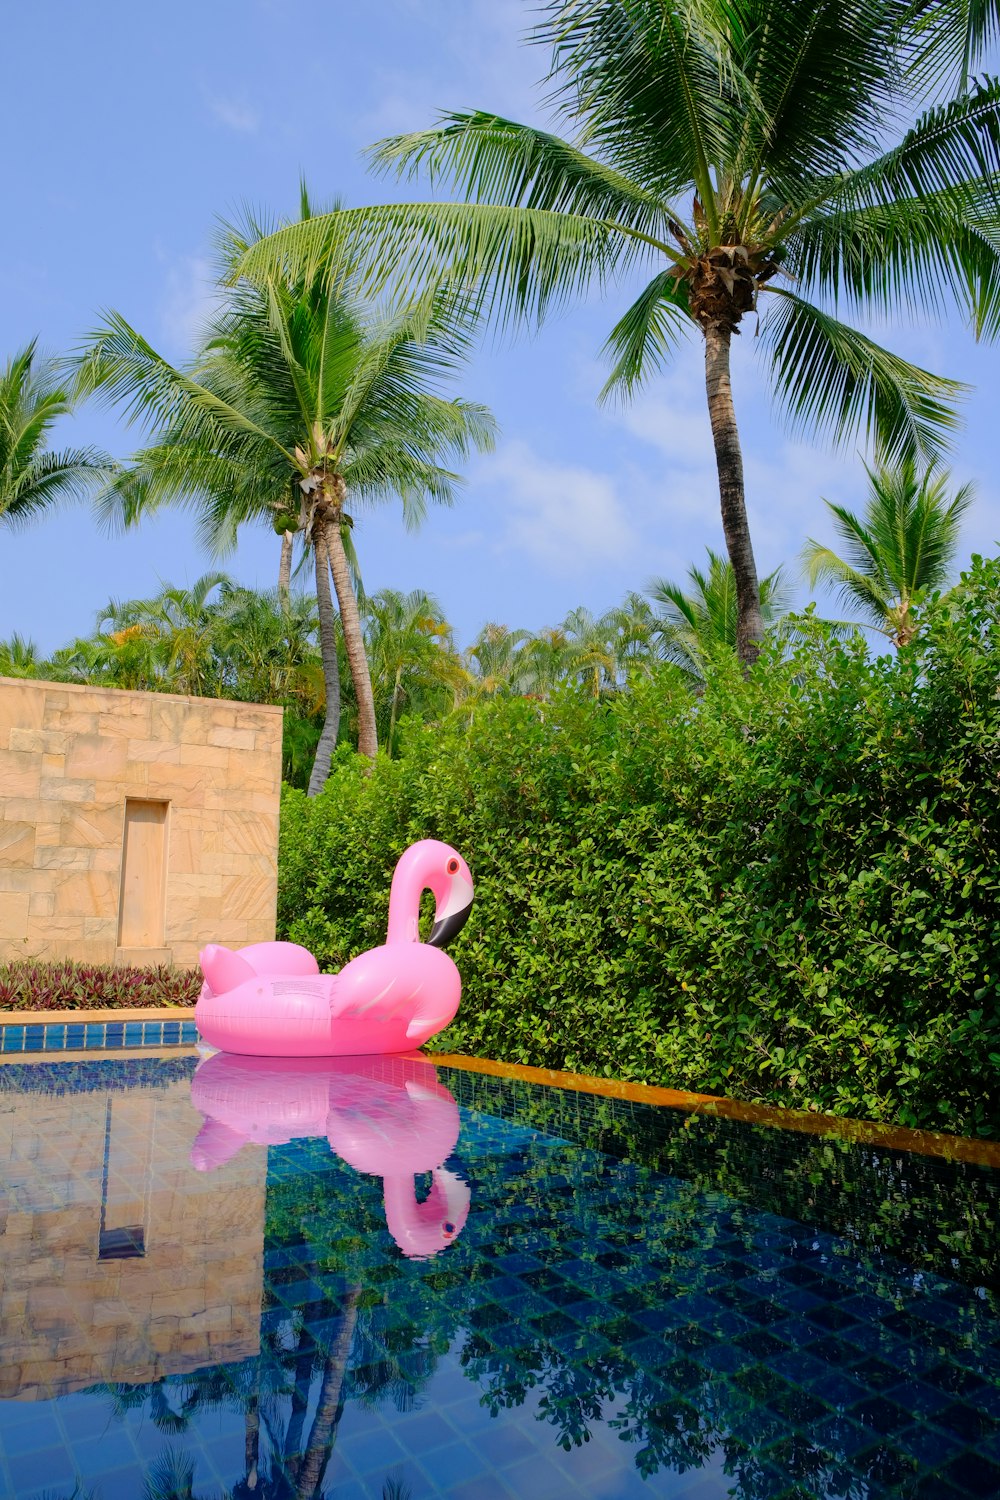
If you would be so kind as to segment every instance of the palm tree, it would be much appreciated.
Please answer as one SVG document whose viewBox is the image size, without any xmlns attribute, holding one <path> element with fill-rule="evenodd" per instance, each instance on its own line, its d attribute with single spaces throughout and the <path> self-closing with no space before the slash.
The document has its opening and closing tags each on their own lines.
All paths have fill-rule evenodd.
<svg viewBox="0 0 1000 1500">
<path fill-rule="evenodd" d="M 36 341 L 32 341 L 10 359 L 0 372 L 0 521 L 13 525 L 27 522 L 43 509 L 61 500 L 79 498 L 109 476 L 113 469 L 107 456 L 92 448 L 51 451 L 46 447 L 54 424 L 73 409 L 69 392 L 58 376 L 56 362 L 37 355 Z"/>
<path fill-rule="evenodd" d="M 391 755 L 394 748 L 398 719 L 403 709 L 432 718 L 452 706 L 469 676 L 454 648 L 451 626 L 447 623 L 439 600 L 419 589 L 406 594 L 390 589 L 381 590 L 366 601 L 365 637 L 368 657 L 371 664 L 377 714 L 385 729 L 380 739 Z"/>
<path fill-rule="evenodd" d="M 571 675 L 581 682 L 596 699 L 604 690 L 617 686 L 619 668 L 616 627 L 609 615 L 596 619 L 586 608 L 578 607 L 567 615 L 562 626 L 569 644 Z"/>
<path fill-rule="evenodd" d="M 19 678 L 37 678 L 44 675 L 48 664 L 41 656 L 34 642 L 15 631 L 7 640 L 0 640 L 0 677 Z"/>
<path fill-rule="evenodd" d="M 166 690 L 197 696 L 211 696 L 221 692 L 216 666 L 214 637 L 217 631 L 217 604 L 210 603 L 210 594 L 233 586 L 226 573 L 210 572 L 203 575 L 189 588 L 168 585 L 154 598 L 123 601 L 112 600 L 97 616 L 98 636 L 103 634 L 102 626 L 111 625 L 107 637 L 116 644 L 140 639 L 148 643 L 160 675 L 160 685 Z"/>
<path fill-rule="evenodd" d="M 544 698 L 561 682 L 565 680 L 570 670 L 573 654 L 573 647 L 563 626 L 543 628 L 527 640 L 518 658 L 518 663 L 522 670 L 517 685 L 521 693 Z"/>
<path fill-rule="evenodd" d="M 322 671 L 317 642 L 318 622 L 315 599 L 295 592 L 283 600 L 277 592 L 264 592 L 223 584 L 215 611 L 214 643 L 223 694 L 246 702 L 294 705 L 310 718 L 322 712 L 324 697 Z"/>
<path fill-rule="evenodd" d="M 640 272 L 646 283 L 606 341 L 613 367 L 603 394 L 627 398 L 664 365 L 687 334 L 701 339 L 726 548 L 734 570 L 738 607 L 737 649 L 745 664 L 754 661 L 764 626 L 745 502 L 742 456 L 730 381 L 731 343 L 748 313 L 757 324 L 774 394 L 792 424 L 845 442 L 864 432 L 884 460 L 936 456 L 948 439 L 962 387 L 905 361 L 838 316 L 837 309 L 878 314 L 958 304 L 981 337 L 1000 331 L 1000 239 L 996 234 L 1000 156 L 1000 80 L 985 79 L 946 104 L 930 107 L 893 140 L 897 122 L 914 118 L 943 60 L 969 68 L 995 25 L 995 4 L 836 0 L 791 5 L 779 0 L 590 0 L 548 0 L 532 39 L 551 46 L 550 101 L 576 134 L 572 140 L 483 111 L 448 114 L 433 129 L 386 140 L 373 151 L 376 166 L 451 184 L 468 202 L 399 204 L 340 212 L 286 229 L 254 247 L 244 265 L 256 274 L 278 264 L 322 267 L 336 284 L 348 267 L 371 288 L 458 273 L 478 287 L 494 322 L 539 321 L 552 306 Z"/>
<path fill-rule="evenodd" d="M 529 632 L 521 629 L 513 630 L 500 623 L 487 622 L 467 650 L 464 657 L 471 677 L 466 698 L 474 700 L 515 695 L 529 691 L 535 675 L 528 646 L 532 639 Z"/>
<path fill-rule="evenodd" d="M 820 580 L 832 582 L 846 601 L 859 609 L 869 625 L 889 637 L 898 649 L 911 643 L 918 629 L 912 612 L 924 598 L 947 583 L 957 548 L 961 522 L 975 495 L 969 483 L 950 496 L 948 472 L 931 467 L 919 476 L 914 463 L 906 461 L 894 468 L 867 469 L 869 488 L 863 517 L 826 500 L 845 554 L 809 538 L 803 554 L 811 586 Z"/>
<path fill-rule="evenodd" d="M 738 636 L 738 599 L 735 575 L 731 562 L 707 548 L 709 561 L 707 573 L 693 566 L 688 570 L 688 592 L 679 585 L 662 579 L 652 581 L 648 591 L 655 604 L 661 606 L 657 629 L 661 639 L 664 659 L 674 663 L 699 680 L 703 677 L 706 658 L 720 647 L 736 649 Z M 759 612 L 763 629 L 776 623 L 789 606 L 791 591 L 780 567 L 759 581 Z"/>
<path fill-rule="evenodd" d="M 648 671 L 651 665 L 662 658 L 662 643 L 659 630 L 660 622 L 648 599 L 633 591 L 627 594 L 620 605 L 610 610 L 605 618 L 610 638 L 614 645 L 619 673 L 627 679 L 634 671 Z"/>
<path fill-rule="evenodd" d="M 312 795 L 325 782 L 339 726 L 339 679 L 329 572 L 333 578 L 358 712 L 358 749 L 371 758 L 378 750 L 374 702 L 345 532 L 354 524 L 346 506 L 400 498 L 408 526 L 420 522 L 428 501 L 451 503 L 459 477 L 440 465 L 443 458 L 493 446 L 494 423 L 485 407 L 436 394 L 438 387 L 468 354 L 472 316 L 455 296 L 436 291 L 394 311 L 376 311 L 351 287 L 313 274 L 294 278 L 283 271 L 262 278 L 231 281 L 190 370 L 175 369 L 116 313 L 89 340 L 79 365 L 79 388 L 101 392 L 151 429 L 152 441 L 108 493 L 108 507 L 128 523 L 165 501 L 193 501 L 200 507 L 202 535 L 217 549 L 232 544 L 241 523 L 264 519 L 290 530 L 293 523 L 314 549 L 321 648 L 327 687 L 327 717 L 308 789 Z M 224 263 L 230 267 L 262 233 L 256 224 L 228 229 Z M 308 222 L 310 207 L 303 192 L 302 217 Z"/>
<path fill-rule="evenodd" d="M 165 689 L 159 638 L 142 624 L 132 624 L 108 632 L 98 631 L 89 637 L 82 637 L 54 652 L 50 664 L 54 680 L 109 686 L 131 691 L 157 691 Z"/>
</svg>

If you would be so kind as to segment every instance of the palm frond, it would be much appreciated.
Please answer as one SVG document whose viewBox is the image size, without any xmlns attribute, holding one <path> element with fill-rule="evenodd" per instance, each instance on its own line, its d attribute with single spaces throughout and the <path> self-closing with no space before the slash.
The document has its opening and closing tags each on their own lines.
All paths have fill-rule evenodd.
<svg viewBox="0 0 1000 1500">
<path fill-rule="evenodd" d="M 603 162 L 594 159 L 557 136 L 494 114 L 474 111 L 445 114 L 433 129 L 389 138 L 372 147 L 368 154 L 377 170 L 412 178 L 424 169 L 432 185 L 442 181 L 467 200 L 524 207 L 612 223 L 655 239 L 669 254 L 670 212 L 659 193 L 647 191 Z"/>
<path fill-rule="evenodd" d="M 879 586 L 879 581 L 846 562 L 833 549 L 809 538 L 803 550 L 803 559 L 811 587 L 822 581 L 835 584 L 845 600 L 858 606 L 867 620 L 877 628 L 882 629 L 891 606 L 891 600 L 887 589 Z"/>
<path fill-rule="evenodd" d="M 6 491 L 0 490 L 0 520 L 15 525 L 24 524 L 40 511 L 57 501 L 81 499 L 94 494 L 116 474 L 116 467 L 107 455 L 93 448 L 40 453 L 33 458 L 5 486 L 2 481 L 7 477 L 0 474 L 0 483 Z"/>
<path fill-rule="evenodd" d="M 77 360 L 77 391 L 83 395 L 96 394 L 109 404 L 123 406 L 126 418 L 154 430 L 169 426 L 176 440 L 217 444 L 223 435 L 231 441 L 243 438 L 260 444 L 277 446 L 291 462 L 295 462 L 277 436 L 260 424 L 260 419 L 171 365 L 116 312 L 107 313 L 104 325 L 86 340 Z"/>
<path fill-rule="evenodd" d="M 719 214 L 713 165 L 729 160 L 732 141 L 748 111 L 755 109 L 755 96 L 740 68 L 730 35 L 741 23 L 736 7 L 713 0 L 550 0 L 531 39 L 551 48 L 550 81 L 555 85 L 549 99 L 580 131 L 579 144 L 585 149 L 598 152 L 618 173 L 669 200 L 693 182 L 713 232 L 718 226 Z"/>
<path fill-rule="evenodd" d="M 873 0 L 861 6 L 852 0 L 827 0 L 823 3 L 789 6 L 785 0 L 759 0 L 738 10 L 742 27 L 732 35 L 731 44 L 760 108 L 748 110 L 741 125 L 738 148 L 727 157 L 738 180 L 764 175 L 775 181 L 800 184 L 817 173 L 837 173 L 877 147 L 883 136 L 885 119 L 895 107 L 899 81 L 897 50 L 899 9 L 896 0 Z"/>
<path fill-rule="evenodd" d="M 956 304 L 967 314 L 977 337 L 995 338 L 1000 332 L 1000 206 L 994 205 L 991 185 L 982 182 L 959 195 L 949 191 L 859 208 L 837 208 L 812 216 L 798 228 L 791 245 L 788 265 L 804 290 L 836 301 L 842 297 L 854 308 L 873 307 L 892 313 L 943 313 Z"/>
<path fill-rule="evenodd" d="M 660 272 L 644 289 L 609 334 L 604 351 L 614 359 L 612 370 L 600 394 L 601 402 L 613 396 L 625 400 L 655 373 L 663 368 L 673 350 L 692 326 L 685 282 L 680 283 L 670 270 Z"/>
<path fill-rule="evenodd" d="M 972 71 L 1000 39 L 1000 7 L 995 0 L 914 0 L 905 21 L 914 43 L 914 53 L 910 66 L 912 79 L 918 88 L 949 94 L 967 90 Z"/>
<path fill-rule="evenodd" d="M 934 375 L 900 358 L 819 308 L 784 290 L 770 289 L 775 300 L 762 325 L 762 345 L 772 365 L 775 389 L 792 430 L 824 433 L 839 443 L 862 433 L 886 460 L 916 457 L 932 459 L 948 447 L 949 437 L 959 423 L 955 407 L 967 389 L 961 383 Z"/>
<path fill-rule="evenodd" d="M 982 199 L 982 184 L 991 184 L 994 205 L 999 201 L 996 175 L 1000 168 L 1000 78 L 985 76 L 967 93 L 924 112 L 899 143 L 858 168 L 827 181 L 822 198 L 844 209 L 881 206 L 899 200 L 943 194 L 952 194 L 957 204 L 970 191 L 975 202 Z"/>
<path fill-rule="evenodd" d="M 603 281 L 611 268 L 626 269 L 647 253 L 644 242 L 622 236 L 605 223 L 548 211 L 498 205 L 418 203 L 345 210 L 288 226 L 250 247 L 234 273 L 253 281 L 269 277 L 324 281 L 336 290 L 352 283 L 363 298 L 385 294 L 389 300 L 404 302 L 422 294 L 428 286 L 452 282 L 480 290 L 482 308 L 501 328 L 520 320 L 538 324 L 546 313 Z"/>
</svg>

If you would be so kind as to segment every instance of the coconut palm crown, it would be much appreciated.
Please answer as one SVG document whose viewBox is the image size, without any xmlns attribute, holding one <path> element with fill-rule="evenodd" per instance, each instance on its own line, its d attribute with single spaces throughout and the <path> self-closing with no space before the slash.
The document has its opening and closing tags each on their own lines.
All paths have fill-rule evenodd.
<svg viewBox="0 0 1000 1500">
<path fill-rule="evenodd" d="M 918 630 L 913 610 L 931 593 L 947 584 L 957 551 L 961 522 L 975 495 L 970 483 L 951 493 L 949 473 L 932 467 L 920 475 L 911 461 L 892 468 L 868 469 L 869 489 L 863 516 L 826 500 L 843 552 L 809 538 L 803 553 L 811 585 L 821 580 L 833 583 L 846 603 L 859 611 L 867 624 L 889 637 L 899 649 L 911 643 Z"/>
<path fill-rule="evenodd" d="M 360 267 L 368 285 L 414 284 L 449 270 L 477 286 L 495 323 L 537 322 L 549 309 L 594 288 L 642 280 L 641 289 L 608 335 L 611 371 L 604 395 L 626 398 L 664 365 L 687 335 L 701 335 L 726 547 L 737 582 L 740 657 L 752 662 L 763 628 L 730 377 L 730 343 L 749 317 L 776 401 L 793 425 L 844 443 L 863 435 L 887 459 L 934 457 L 946 446 L 962 386 L 897 357 L 850 321 L 851 315 L 938 310 L 956 302 L 979 336 L 993 338 L 1000 327 L 1000 80 L 981 78 L 956 98 L 925 109 L 930 79 L 967 74 L 994 29 L 994 3 L 972 7 L 891 0 L 548 0 L 532 39 L 551 47 L 550 100 L 571 139 L 483 111 L 446 114 L 434 128 L 384 141 L 373 152 L 377 167 L 412 175 L 422 169 L 469 201 L 398 204 L 346 211 L 288 229 L 253 247 L 247 267 L 305 264 L 337 277 Z"/>
<path fill-rule="evenodd" d="M 391 311 L 373 307 L 350 286 L 333 287 L 322 278 L 273 275 L 229 284 L 190 368 L 175 369 L 115 312 L 88 340 L 79 361 L 79 386 L 99 391 L 150 430 L 151 442 L 105 496 L 106 512 L 129 524 L 165 501 L 196 504 L 202 537 L 216 553 L 231 545 L 244 522 L 266 520 L 280 532 L 300 533 L 313 548 L 329 714 L 309 790 L 314 793 L 326 778 L 339 724 L 339 679 L 329 576 L 332 572 L 358 711 L 358 749 L 370 757 L 377 749 L 375 710 L 356 593 L 350 575 L 347 536 L 353 523 L 347 508 L 399 498 L 407 525 L 418 524 L 429 501 L 450 504 L 460 479 L 441 460 L 492 446 L 495 425 L 486 408 L 437 393 L 468 353 L 473 317 L 453 296 L 437 289 Z M 223 243 L 224 265 L 232 265 L 261 233 L 256 223 L 229 228 Z M 303 218 L 311 212 L 303 194 Z"/>
</svg>

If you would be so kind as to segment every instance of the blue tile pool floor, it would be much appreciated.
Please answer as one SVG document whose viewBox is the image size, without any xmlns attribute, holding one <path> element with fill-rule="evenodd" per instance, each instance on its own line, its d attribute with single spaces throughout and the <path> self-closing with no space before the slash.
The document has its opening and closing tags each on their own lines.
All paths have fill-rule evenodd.
<svg viewBox="0 0 1000 1500">
<path fill-rule="evenodd" d="M 7 1065 L 0 1072 L 0 1493 L 22 1499 L 92 1494 L 95 1500 L 336 1496 L 336 1500 L 529 1500 L 588 1495 L 603 1500 L 799 1500 L 1000 1497 L 1000 1173 L 445 1069 L 401 1062 L 382 1069 L 284 1065 L 252 1075 L 210 1059 L 95 1059 Z"/>
</svg>

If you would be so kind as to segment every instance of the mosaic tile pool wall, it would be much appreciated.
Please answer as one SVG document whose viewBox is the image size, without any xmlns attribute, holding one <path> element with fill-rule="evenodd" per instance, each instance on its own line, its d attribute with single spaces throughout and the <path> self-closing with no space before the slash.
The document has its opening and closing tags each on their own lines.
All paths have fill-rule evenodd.
<svg viewBox="0 0 1000 1500">
<path fill-rule="evenodd" d="M 193 1046 L 199 1040 L 194 1020 L 149 1020 L 131 1021 L 123 1019 L 118 1021 L 86 1022 L 49 1022 L 33 1021 L 22 1024 L 11 1022 L 0 1024 L 0 1053 L 7 1054 L 42 1052 L 122 1050 L 145 1047 Z"/>
<path fill-rule="evenodd" d="M 4 1065 L 0 1090 L 0 1492 L 24 1498 L 89 1488 L 97 1500 L 159 1495 L 499 1500 L 591 1495 L 606 1500 L 793 1500 L 903 1496 L 931 1500 L 1000 1495 L 1000 1339 L 997 1172 L 819 1140 L 416 1064 L 378 1073 L 282 1065 L 256 1080 L 224 1064 L 181 1058 Z M 430 1161 L 453 1118 L 455 1135 L 447 1159 Z"/>
</svg>

